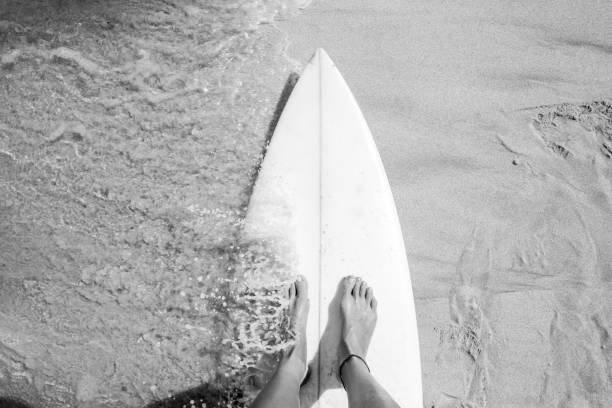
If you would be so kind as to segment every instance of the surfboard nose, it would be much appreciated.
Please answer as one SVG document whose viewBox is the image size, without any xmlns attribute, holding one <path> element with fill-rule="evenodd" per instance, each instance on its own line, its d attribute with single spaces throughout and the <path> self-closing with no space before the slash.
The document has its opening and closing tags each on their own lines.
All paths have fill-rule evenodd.
<svg viewBox="0 0 612 408">
<path fill-rule="evenodd" d="M 319 64 L 317 65 L 324 66 L 335 66 L 335 65 L 327 53 L 324 49 L 319 47 L 320 48 L 317 48 L 311 59 L 310 63 Z"/>
</svg>

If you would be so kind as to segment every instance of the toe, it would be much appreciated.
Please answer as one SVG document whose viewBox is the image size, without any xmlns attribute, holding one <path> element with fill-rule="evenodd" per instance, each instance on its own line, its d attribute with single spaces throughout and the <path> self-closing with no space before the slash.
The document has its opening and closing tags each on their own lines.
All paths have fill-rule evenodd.
<svg viewBox="0 0 612 408">
<path fill-rule="evenodd" d="M 299 275 L 296 280 L 294 284 L 297 296 L 307 298 L 308 294 L 308 284 L 304 276 L 303 275 Z"/>
<path fill-rule="evenodd" d="M 293 282 L 289 285 L 289 298 L 292 299 L 296 296 L 296 284 L 297 283 Z"/>
<path fill-rule="evenodd" d="M 367 287 L 365 295 L 366 301 L 370 305 L 373 298 L 373 288 L 369 287 Z"/>
<path fill-rule="evenodd" d="M 346 276 L 341 279 L 339 286 L 345 294 L 347 294 L 351 293 L 355 283 L 355 277 L 353 276 Z"/>
<path fill-rule="evenodd" d="M 377 310 L 377 306 L 378 304 L 377 299 L 373 297 L 370 304 L 372 309 L 375 311 Z"/>
<path fill-rule="evenodd" d="M 359 296 L 362 298 L 364 298 L 366 294 L 367 289 L 368 287 L 367 282 L 363 281 L 362 280 L 359 291 Z"/>
<path fill-rule="evenodd" d="M 360 279 L 362 278 L 357 277 L 354 282 L 354 284 L 351 290 L 351 295 L 355 297 L 356 299 L 359 295 L 359 292 L 362 280 Z"/>
</svg>

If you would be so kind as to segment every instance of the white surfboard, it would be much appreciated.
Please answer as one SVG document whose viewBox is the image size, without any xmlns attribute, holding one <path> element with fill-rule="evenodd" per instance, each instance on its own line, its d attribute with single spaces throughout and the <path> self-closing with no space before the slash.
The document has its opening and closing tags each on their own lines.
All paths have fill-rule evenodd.
<svg viewBox="0 0 612 408">
<path fill-rule="evenodd" d="M 293 90 L 276 127 L 256 182 L 245 221 L 244 234 L 250 239 L 274 242 L 280 257 L 291 258 L 293 274 L 302 274 L 308 279 L 311 303 L 308 324 L 308 350 L 311 371 L 309 379 L 302 388 L 300 396 L 302 407 L 312 406 L 342 408 L 349 406 L 345 392 L 337 380 L 335 370 L 337 366 L 335 349 L 340 329 L 337 305 L 329 306 L 341 278 L 346 275 L 360 275 L 373 289 L 378 301 L 378 321 L 366 359 L 374 376 L 403 408 L 422 408 L 421 373 L 416 318 L 410 277 L 401 230 L 389 184 L 377 150 L 365 120 L 350 90 L 328 55 L 320 48 L 311 59 Z M 325 347 L 319 348 L 320 338 Z"/>
</svg>

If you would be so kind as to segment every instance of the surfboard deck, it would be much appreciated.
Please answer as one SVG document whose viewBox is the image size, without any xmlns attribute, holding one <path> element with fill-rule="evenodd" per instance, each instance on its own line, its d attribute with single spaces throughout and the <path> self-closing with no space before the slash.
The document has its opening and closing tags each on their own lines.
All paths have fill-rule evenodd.
<svg viewBox="0 0 612 408">
<path fill-rule="evenodd" d="M 345 275 L 361 276 L 373 289 L 378 301 L 378 321 L 366 359 L 374 376 L 403 408 L 422 408 L 421 371 L 415 310 L 410 277 L 403 239 L 390 187 L 378 152 L 365 120 L 348 86 L 325 51 L 318 49 L 304 70 L 285 106 L 265 155 L 249 204 L 243 232 L 248 239 L 264 240 L 270 243 L 281 256 L 288 260 L 291 275 L 303 274 L 309 282 L 310 307 L 307 341 L 311 375 L 300 391 L 301 407 L 313 406 L 341 408 L 348 406 L 346 394 L 336 377 L 336 347 L 341 329 L 338 305 L 330 304 L 340 280 Z"/>
</svg>

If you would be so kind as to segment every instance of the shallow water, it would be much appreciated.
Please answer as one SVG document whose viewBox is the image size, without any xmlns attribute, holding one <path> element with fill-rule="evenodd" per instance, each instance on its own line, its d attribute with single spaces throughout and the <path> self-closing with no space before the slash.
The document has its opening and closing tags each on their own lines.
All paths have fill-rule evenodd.
<svg viewBox="0 0 612 408">
<path fill-rule="evenodd" d="M 298 3 L 275 1 L 175 1 L 3 1 L 0 10 L 0 279 L 0 396 L 18 397 L 32 405 L 54 407 L 140 406 L 160 400 L 172 403 L 174 394 L 203 384 L 229 396 L 218 399 L 235 403 L 246 396 L 239 390 L 218 388 L 224 378 L 228 384 L 244 382 L 258 352 L 275 350 L 291 337 L 289 333 L 263 338 L 282 315 L 279 275 L 259 275 L 271 256 L 262 249 L 240 246 L 239 230 L 252 183 L 279 96 L 294 66 L 284 56 L 285 38 L 269 23 L 296 10 Z M 199 402 L 197 390 L 173 399 Z"/>
</svg>

